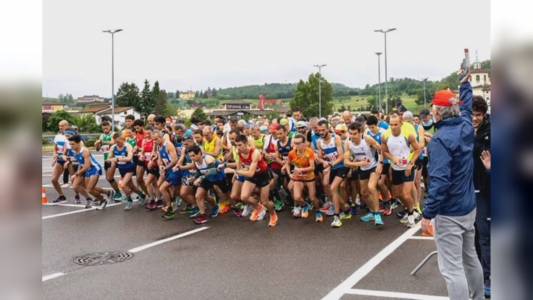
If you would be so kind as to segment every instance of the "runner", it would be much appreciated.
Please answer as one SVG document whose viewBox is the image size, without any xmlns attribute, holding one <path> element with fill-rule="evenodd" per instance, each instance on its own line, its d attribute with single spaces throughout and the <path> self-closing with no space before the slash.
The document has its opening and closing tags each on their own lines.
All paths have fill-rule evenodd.
<svg viewBox="0 0 533 300">
<path fill-rule="evenodd" d="M 239 135 L 236 139 L 236 144 L 239 154 L 239 160 L 237 163 L 237 169 L 233 170 L 237 175 L 244 176 L 245 180 L 242 187 L 241 200 L 255 208 L 250 217 L 250 221 L 255 221 L 262 220 L 268 208 L 270 216 L 268 227 L 273 227 L 277 225 L 278 221 L 278 217 L 274 208 L 274 204 L 269 200 L 270 189 L 269 184 L 271 179 L 268 170 L 268 165 L 260 151 L 249 145 L 247 137 L 243 135 Z M 259 197 L 260 201 L 258 202 L 253 194 L 255 187 L 259 188 Z"/>
<path fill-rule="evenodd" d="M 306 142 L 305 136 L 301 134 L 297 134 L 294 138 L 294 145 L 295 149 L 291 150 L 288 156 L 288 160 L 285 166 L 289 171 L 292 187 L 292 194 L 294 201 L 293 217 L 308 218 L 309 211 L 312 207 L 310 204 L 305 202 L 304 193 L 304 189 L 306 189 L 315 209 L 315 222 L 323 222 L 323 217 L 320 208 L 320 204 L 316 194 L 316 188 L 314 168 L 315 168 L 315 155 L 313 151 Z"/>
<path fill-rule="evenodd" d="M 417 142 L 421 150 L 420 154 L 415 164 L 415 180 L 414 178 L 415 187 L 413 190 L 413 199 L 415 199 L 415 207 L 418 213 L 421 214 L 420 203 L 423 199 L 421 182 L 422 176 L 422 172 L 424 161 L 427 157 L 426 153 L 425 134 L 424 128 L 415 122 L 415 116 L 409 111 L 404 112 L 402 117 L 403 121 L 409 123 L 414 126 L 416 137 Z"/>
<path fill-rule="evenodd" d="M 352 175 L 351 179 L 359 181 L 362 199 L 366 204 L 369 209 L 369 213 L 359 219 L 366 223 L 372 222 L 378 227 L 383 226 L 383 221 L 379 212 L 379 198 L 377 189 L 377 185 L 382 169 L 382 158 L 380 146 L 374 139 L 369 136 L 363 136 L 364 130 L 363 124 L 356 122 L 351 124 L 349 128 L 350 138 L 345 142 L 344 165 L 352 169 Z M 379 158 L 376 160 L 376 153 Z"/>
<path fill-rule="evenodd" d="M 85 208 L 91 208 L 92 206 L 93 199 L 91 195 L 98 201 L 98 205 L 97 209 L 103 209 L 107 206 L 107 201 L 102 195 L 107 195 L 110 199 L 112 196 L 112 191 L 106 192 L 97 186 L 99 176 L 102 175 L 102 168 L 87 148 L 82 145 L 81 136 L 79 135 L 74 135 L 69 138 L 69 142 L 70 146 L 74 152 L 80 167 L 74 174 L 72 177 L 74 190 L 84 196 L 86 200 L 86 204 Z"/>
<path fill-rule="evenodd" d="M 383 156 L 391 160 L 392 178 L 392 191 L 393 195 L 398 195 L 407 211 L 400 221 L 410 227 L 415 226 L 415 220 L 419 218 L 419 214 L 415 209 L 415 202 L 412 196 L 412 189 L 414 189 L 414 166 L 421 150 L 416 141 L 416 134 L 411 126 L 403 126 L 400 118 L 397 114 L 393 114 L 390 119 L 390 129 L 386 131 L 382 138 L 382 148 Z"/>
<path fill-rule="evenodd" d="M 133 205 L 133 201 L 131 197 L 132 192 L 134 192 L 140 197 L 140 206 L 144 205 L 145 196 L 133 183 L 132 177 L 135 175 L 136 167 L 133 161 L 133 148 L 130 144 L 126 143 L 126 130 L 124 130 L 122 135 L 116 133 L 112 136 L 116 143 L 111 147 L 110 152 L 109 160 L 117 166 L 121 178 L 118 184 L 120 189 L 126 197 L 126 204 L 124 208 L 127 211 L 132 209 Z"/>
<path fill-rule="evenodd" d="M 165 207 L 164 208 L 165 213 L 162 217 L 168 220 L 175 219 L 175 212 L 172 203 L 173 196 L 175 193 L 175 189 L 180 183 L 181 179 L 178 172 L 174 171 L 173 168 L 177 163 L 178 159 L 175 147 L 170 141 L 164 139 L 163 133 L 159 131 L 154 131 L 153 136 L 158 152 L 158 162 L 160 177 L 159 189 L 163 198 Z"/>
<path fill-rule="evenodd" d="M 53 168 L 51 181 L 55 189 L 59 194 L 58 198 L 52 201 L 54 203 L 65 202 L 67 201 L 60 183 L 59 184 L 59 179 L 63 174 L 65 170 L 64 166 L 66 162 L 67 152 L 70 148 L 70 145 L 64 133 L 69 127 L 68 121 L 63 120 L 58 123 L 59 133 L 55 136 L 53 141 L 54 145 L 54 152 L 52 166 Z"/>
<path fill-rule="evenodd" d="M 325 190 L 332 200 L 335 207 L 334 219 L 330 226 L 337 228 L 341 227 L 342 223 L 340 217 L 340 211 L 348 212 L 351 218 L 350 207 L 346 208 L 346 204 L 342 198 L 340 190 L 340 186 L 346 175 L 347 171 L 343 163 L 343 149 L 340 137 L 336 136 L 334 138 L 330 132 L 328 122 L 322 119 L 318 124 L 317 132 L 319 133 L 320 137 L 317 143 L 319 155 L 318 162 L 321 163 L 324 169 L 323 179 L 322 183 Z"/>
</svg>

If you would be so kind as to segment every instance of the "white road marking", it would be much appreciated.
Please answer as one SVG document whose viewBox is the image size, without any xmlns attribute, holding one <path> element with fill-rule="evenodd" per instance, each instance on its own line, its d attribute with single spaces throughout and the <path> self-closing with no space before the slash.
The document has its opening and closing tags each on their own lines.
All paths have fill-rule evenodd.
<svg viewBox="0 0 533 300">
<path fill-rule="evenodd" d="M 147 244 L 128 250 L 128 252 L 135 253 L 139 252 L 158 245 L 169 242 L 173 240 L 185 237 L 196 233 L 202 231 L 206 230 L 210 227 L 206 226 L 202 227 L 191 230 L 171 237 L 167 238 L 151 243 Z"/>
<path fill-rule="evenodd" d="M 79 204 L 61 203 L 49 203 L 45 204 L 42 205 L 46 206 L 56 206 L 73 207 L 83 208 L 86 206 L 83 204 Z"/>
<path fill-rule="evenodd" d="M 43 276 L 42 278 L 42 282 L 44 282 L 48 280 L 54 279 L 65 275 L 65 273 L 60 272 L 56 272 L 58 273 L 55 273 Z"/>
<path fill-rule="evenodd" d="M 87 212 L 91 211 L 96 210 L 96 207 L 92 207 L 88 209 L 83 209 L 72 211 L 62 213 L 51 215 L 44 216 L 43 215 L 42 220 L 45 220 L 59 217 L 68 215 L 80 213 Z M 121 203 L 111 203 L 113 204 L 108 204 L 107 207 L 111 207 L 123 204 Z"/>
<path fill-rule="evenodd" d="M 434 237 L 428 236 L 413 236 L 408 239 L 417 240 L 434 240 Z"/>
<path fill-rule="evenodd" d="M 359 295 L 390 298 L 401 299 L 427 300 L 449 300 L 449 297 L 419 294 L 405 293 L 398 292 L 382 291 L 375 290 L 357 289 L 350 289 L 345 292 L 348 294 Z"/>
<path fill-rule="evenodd" d="M 406 231 L 399 237 L 383 249 L 352 274 L 345 280 L 335 288 L 326 295 L 322 300 L 339 299 L 350 290 L 361 280 L 367 275 L 378 265 L 387 257 L 392 253 L 399 247 L 408 239 L 418 232 L 421 227 L 420 223 L 418 223 L 413 227 Z"/>
</svg>

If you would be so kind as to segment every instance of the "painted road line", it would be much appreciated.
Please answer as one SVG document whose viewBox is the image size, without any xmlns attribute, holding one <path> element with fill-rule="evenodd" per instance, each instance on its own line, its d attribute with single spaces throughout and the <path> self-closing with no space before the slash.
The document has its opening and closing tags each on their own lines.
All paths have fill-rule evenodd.
<svg viewBox="0 0 533 300">
<path fill-rule="evenodd" d="M 434 237 L 428 236 L 413 236 L 408 239 L 417 240 L 434 240 Z"/>
<path fill-rule="evenodd" d="M 406 231 L 399 237 L 383 249 L 352 274 L 345 280 L 335 288 L 326 295 L 322 300 L 339 299 L 350 290 L 361 280 L 367 275 L 386 258 L 391 254 L 404 243 L 408 239 L 419 231 L 421 227 L 420 223 L 418 223 L 413 227 Z"/>
<path fill-rule="evenodd" d="M 44 216 L 43 215 L 42 220 L 45 220 L 59 217 L 68 215 L 80 213 L 87 212 L 91 211 L 96 210 L 96 207 L 92 207 L 87 209 L 83 209 L 67 212 L 51 215 Z M 121 203 L 111 203 L 113 204 L 108 204 L 107 207 L 111 207 L 123 204 Z"/>
<path fill-rule="evenodd" d="M 58 273 L 55 273 L 43 276 L 42 278 L 42 282 L 44 282 L 48 280 L 54 279 L 65 275 L 65 273 L 60 272 L 56 272 Z"/>
<path fill-rule="evenodd" d="M 48 204 L 43 204 L 43 206 L 55 206 L 72 207 L 83 208 L 86 206 L 83 204 L 79 204 L 61 203 L 46 203 Z"/>
<path fill-rule="evenodd" d="M 382 291 L 375 290 L 357 289 L 350 289 L 345 292 L 348 294 L 369 296 L 385 298 L 403 299 L 426 300 L 449 300 L 449 297 L 419 294 L 405 293 L 398 292 Z"/>
<path fill-rule="evenodd" d="M 191 230 L 171 237 L 160 240 L 134 248 L 128 250 L 128 252 L 135 253 L 148 249 L 152 247 L 160 245 L 164 243 L 170 242 L 170 241 L 182 238 L 196 233 L 202 231 L 206 230 L 210 227 L 206 226 L 202 227 Z"/>
</svg>

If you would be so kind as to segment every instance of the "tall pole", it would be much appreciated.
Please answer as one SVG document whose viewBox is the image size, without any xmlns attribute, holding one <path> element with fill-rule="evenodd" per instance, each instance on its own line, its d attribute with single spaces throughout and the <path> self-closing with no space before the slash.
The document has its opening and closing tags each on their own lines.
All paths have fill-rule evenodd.
<svg viewBox="0 0 533 300">
<path fill-rule="evenodd" d="M 426 102 L 427 104 L 426 100 L 427 102 L 426 97 L 426 84 L 427 78 L 425 78 L 423 82 L 424 99 L 424 108 L 426 108 Z"/>
<path fill-rule="evenodd" d="M 378 102 L 377 100 L 378 111 L 381 112 L 381 85 L 380 68 L 381 70 L 380 63 L 380 57 L 382 53 L 380 52 L 376 52 L 376 53 L 378 60 Z"/>
<path fill-rule="evenodd" d="M 112 99 L 112 103 L 111 107 L 112 113 L 112 132 L 116 131 L 115 130 L 115 103 L 114 82 L 114 34 L 119 32 L 123 30 L 124 29 L 116 29 L 114 30 L 103 30 L 104 33 L 107 33 L 111 34 L 112 49 L 111 66 L 111 79 Z"/>
<path fill-rule="evenodd" d="M 319 80 L 319 87 L 318 91 L 319 101 L 319 118 L 321 118 L 322 117 L 321 112 L 321 71 L 322 67 L 328 66 L 325 64 L 319 64 L 317 65 L 313 65 L 318 68 Z"/>
<path fill-rule="evenodd" d="M 387 51 L 387 33 L 396 30 L 396 28 L 390 28 L 386 30 L 381 29 L 377 30 L 374 31 L 376 32 L 383 33 L 384 35 L 384 47 L 385 65 L 385 102 L 386 106 L 385 107 L 385 112 L 388 113 L 388 76 Z"/>
</svg>

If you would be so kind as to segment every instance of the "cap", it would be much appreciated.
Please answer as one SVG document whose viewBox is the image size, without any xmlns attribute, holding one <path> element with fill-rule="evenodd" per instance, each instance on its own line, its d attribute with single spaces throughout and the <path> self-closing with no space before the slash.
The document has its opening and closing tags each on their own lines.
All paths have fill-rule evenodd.
<svg viewBox="0 0 533 300">
<path fill-rule="evenodd" d="M 456 97 L 456 96 L 452 91 L 448 90 L 441 90 L 436 92 L 434 97 L 432 101 L 432 104 L 437 106 L 450 107 L 452 106 L 452 101 L 450 101 Z"/>
<path fill-rule="evenodd" d="M 296 123 L 296 127 L 299 128 L 303 127 L 307 127 L 307 125 L 305 121 L 299 121 Z"/>
<path fill-rule="evenodd" d="M 276 132 L 279 130 L 280 130 L 281 126 L 278 124 L 271 124 L 269 128 L 269 130 L 271 133 Z"/>
<path fill-rule="evenodd" d="M 288 119 L 284 118 L 282 119 L 281 119 L 279 123 L 280 123 L 281 126 L 285 126 L 289 124 L 289 123 Z"/>
</svg>

